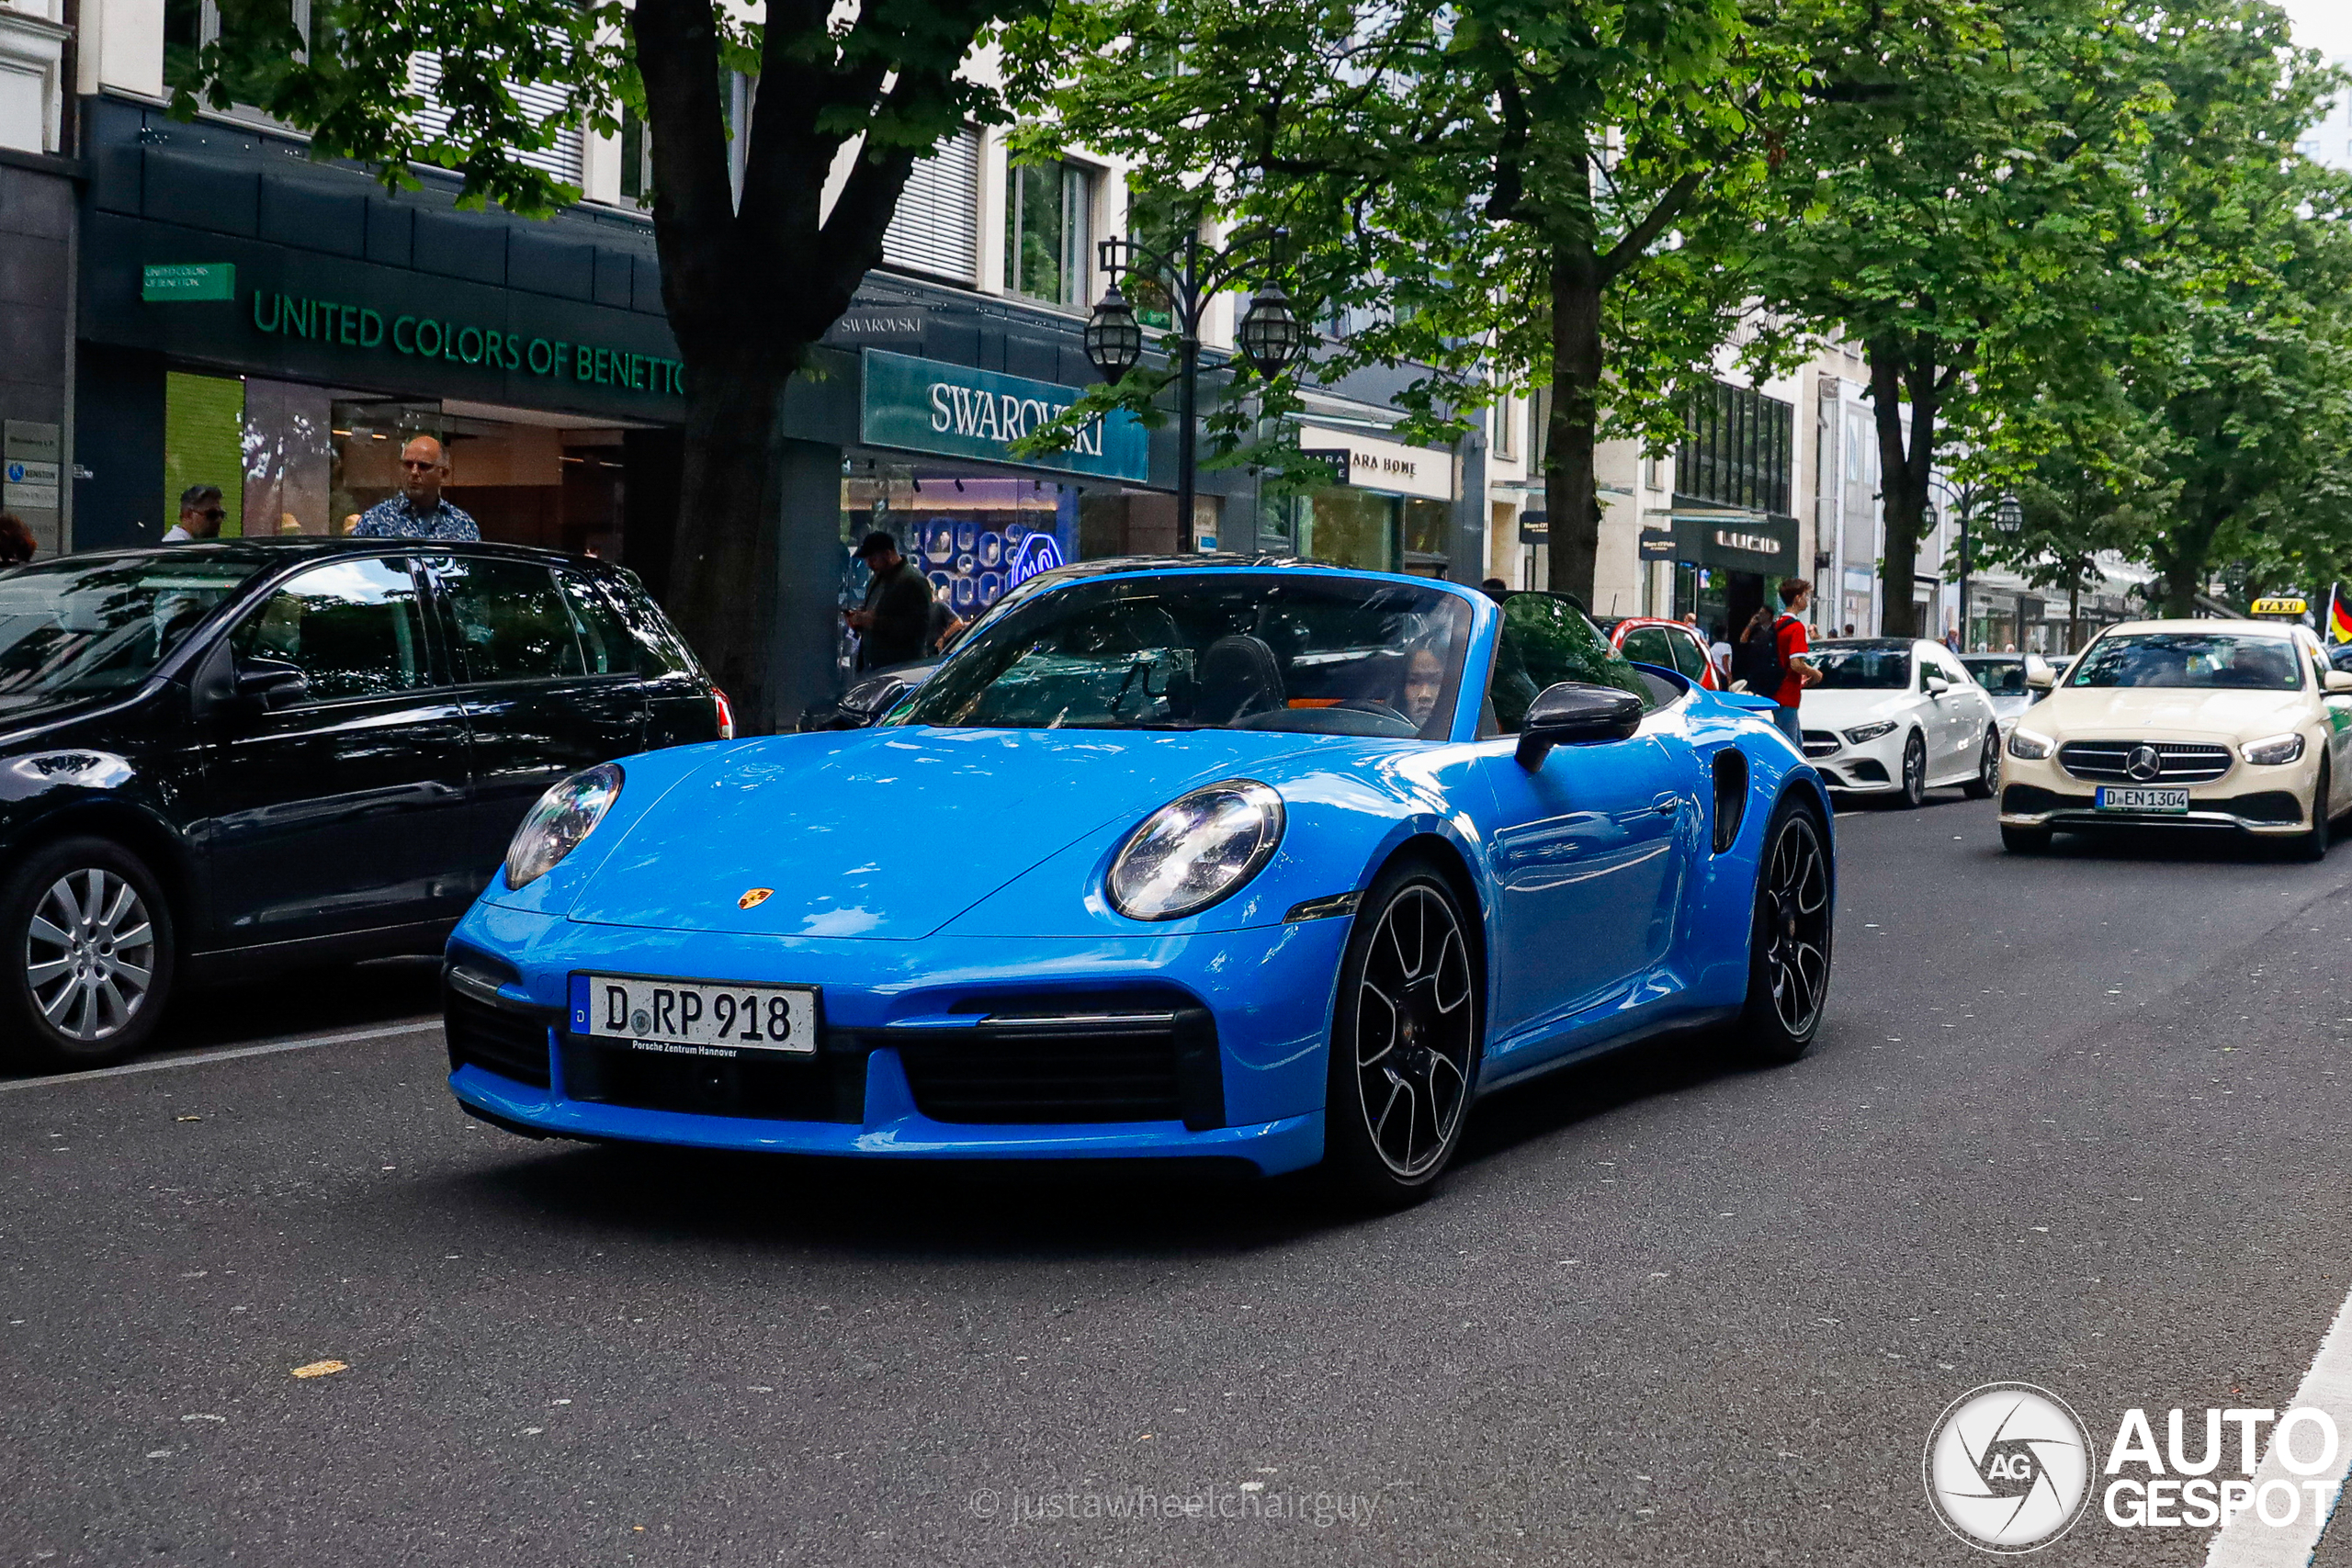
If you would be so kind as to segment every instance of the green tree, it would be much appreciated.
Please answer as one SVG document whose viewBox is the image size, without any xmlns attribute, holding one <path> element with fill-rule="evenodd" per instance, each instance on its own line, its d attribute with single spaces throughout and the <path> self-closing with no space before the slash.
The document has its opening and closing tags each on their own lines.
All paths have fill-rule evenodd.
<svg viewBox="0 0 2352 1568">
<path fill-rule="evenodd" d="M 1814 67 L 1843 90 L 1820 96 L 1792 136 L 1781 169 L 1787 220 L 1759 248 L 1754 274 L 1765 299 L 1861 347 L 1867 361 L 1883 478 L 1884 633 L 1918 635 L 1912 584 L 1939 452 L 2033 396 L 2049 374 L 2088 355 L 2138 285 L 2112 265 L 2133 220 L 2132 163 L 2152 93 L 2139 58 L 2147 42 L 2110 0 L 2052 0 L 1993 12 L 1869 13 L 1855 28 L 1819 34 Z"/>
<path fill-rule="evenodd" d="M 1134 160 L 1133 188 L 1193 220 L 1228 224 L 1245 274 L 1277 271 L 1317 321 L 1343 323 L 1310 369 L 1328 382 L 1369 365 L 1414 367 L 1405 434 L 1450 440 L 1498 389 L 1548 383 L 1553 390 L 1545 469 L 1552 586 L 1589 598 L 1598 538 L 1594 446 L 1602 433 L 1630 432 L 1662 448 L 1681 434 L 1675 386 L 1705 378 L 1747 300 L 1738 264 L 1770 156 L 1770 126 L 1794 100 L 1801 59 L 1730 0 L 1410 0 L 1372 8 L 1306 0 L 1077 0 L 1011 32 L 1007 56 L 1018 94 L 1042 111 L 1031 145 L 1091 144 Z M 1225 414 L 1228 433 L 1295 404 L 1281 386 Z M 1159 385 L 1147 372 L 1120 391 L 1139 401 Z"/>
<path fill-rule="evenodd" d="M 1000 96 L 958 69 L 1000 22 L 1040 9 L 1044 0 L 775 0 L 753 15 L 707 0 L 320 0 L 308 39 L 293 31 L 287 6 L 243 1 L 241 25 L 175 66 L 177 113 L 243 98 L 311 134 L 313 155 L 366 161 L 400 184 L 421 164 L 457 171 L 467 199 L 537 216 L 580 194 L 521 160 L 553 144 L 560 127 L 526 112 L 512 90 L 526 82 L 563 87 L 588 125 L 612 134 L 625 108 L 640 113 L 650 134 L 654 224 L 668 314 L 685 367 L 685 460 L 669 596 L 671 611 L 753 728 L 786 720 L 831 687 L 838 547 L 831 509 L 787 503 L 780 416 L 786 387 L 880 257 L 883 235 L 914 163 L 967 122 L 1002 119 Z M 722 69 L 756 73 L 758 107 L 748 129 L 739 197 L 729 173 L 730 130 L 719 89 Z M 416 52 L 438 54 L 445 129 L 427 131 L 409 64 Z M 855 144 L 857 153 L 830 206 L 824 195 L 838 152 Z"/>
</svg>

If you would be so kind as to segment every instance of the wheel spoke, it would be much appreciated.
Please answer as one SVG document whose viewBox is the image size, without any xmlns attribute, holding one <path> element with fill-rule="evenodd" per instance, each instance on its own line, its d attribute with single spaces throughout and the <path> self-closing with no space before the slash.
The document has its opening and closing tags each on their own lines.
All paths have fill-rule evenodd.
<svg viewBox="0 0 2352 1568">
<path fill-rule="evenodd" d="M 76 1021 L 68 1031 L 78 1038 L 87 1040 L 95 1037 L 93 1023 L 97 1009 L 97 998 L 96 988 L 86 986 L 77 986 L 72 994 L 79 997 L 81 1005 L 76 1010 Z"/>
<path fill-rule="evenodd" d="M 126 931 L 117 934 L 115 940 L 118 953 L 125 949 L 149 945 L 152 941 L 152 925 L 143 920 L 140 924 Z"/>
<path fill-rule="evenodd" d="M 107 901 L 103 913 L 96 922 L 100 932 L 112 936 L 124 914 L 137 906 L 136 891 L 126 882 L 116 882 L 113 897 Z"/>
<path fill-rule="evenodd" d="M 69 957 L 28 964 L 27 979 L 29 986 L 37 989 L 62 975 L 71 972 L 72 961 Z"/>
<path fill-rule="evenodd" d="M 1397 1003 L 1368 980 L 1360 985 L 1357 1028 L 1357 1065 L 1359 1068 L 1370 1066 L 1388 1055 L 1394 1048 L 1397 1038 L 1399 1012 Z M 1367 1021 L 1361 998 L 1366 995 L 1377 999 L 1386 1010 L 1385 1040 L 1376 1051 L 1366 1056 L 1364 1050 Z"/>
<path fill-rule="evenodd" d="M 29 934 L 31 939 L 62 948 L 69 946 L 72 939 L 68 932 L 36 913 L 29 924 Z"/>
<path fill-rule="evenodd" d="M 1466 955 L 1466 947 L 1458 930 L 1449 927 L 1442 940 L 1432 995 L 1440 1012 L 1449 1014 L 1467 1006 L 1473 993 Z M 1444 994 L 1449 955 L 1458 968 L 1459 990 L 1452 1001 L 1447 1000 Z"/>
<path fill-rule="evenodd" d="M 136 987 L 138 993 L 143 995 L 152 977 L 152 970 L 133 964 L 122 958 L 119 952 L 116 958 L 116 976 Z"/>
<path fill-rule="evenodd" d="M 76 980 L 70 980 L 61 987 L 53 997 L 40 1004 L 43 1015 L 51 1023 L 62 1027 L 62 1020 L 74 998 L 83 988 Z"/>
</svg>

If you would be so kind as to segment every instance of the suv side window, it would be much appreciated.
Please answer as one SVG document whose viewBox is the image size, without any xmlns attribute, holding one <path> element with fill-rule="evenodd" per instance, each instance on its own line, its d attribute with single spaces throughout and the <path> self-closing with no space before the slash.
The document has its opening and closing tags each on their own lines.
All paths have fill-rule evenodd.
<svg viewBox="0 0 2352 1568">
<path fill-rule="evenodd" d="M 1541 592 L 1515 592 L 1501 607 L 1502 621 L 1489 681 L 1488 699 L 1499 734 L 1517 734 L 1534 698 L 1551 684 L 1571 681 L 1611 686 L 1637 694 L 1647 709 L 1659 706 L 1661 699 L 1581 612 L 1565 599 Z"/>
<path fill-rule="evenodd" d="M 1685 632 L 1669 635 L 1669 645 L 1674 656 L 1674 666 L 1679 671 L 1694 681 L 1702 681 L 1710 663 L 1710 657 L 1700 636 L 1694 633 Z"/>
<path fill-rule="evenodd" d="M 577 677 L 587 670 L 571 615 L 548 568 L 528 561 L 441 557 L 433 568 L 449 607 L 457 658 L 464 680 L 470 683 Z"/>
<path fill-rule="evenodd" d="M 601 581 L 600 588 L 616 606 L 636 646 L 639 672 L 650 677 L 692 671 L 695 662 L 673 628 L 633 575 L 625 569 Z"/>
<path fill-rule="evenodd" d="M 588 674 L 628 674 L 639 672 L 639 663 L 638 643 L 597 583 L 576 573 L 559 569 L 555 574 L 578 637 Z"/>
<path fill-rule="evenodd" d="M 409 561 L 398 558 L 357 558 L 327 562 L 296 575 L 247 616 L 230 637 L 231 647 L 240 663 L 271 660 L 299 668 L 309 682 L 309 702 L 389 694 L 435 683 L 428 650 L 422 596 Z"/>
</svg>

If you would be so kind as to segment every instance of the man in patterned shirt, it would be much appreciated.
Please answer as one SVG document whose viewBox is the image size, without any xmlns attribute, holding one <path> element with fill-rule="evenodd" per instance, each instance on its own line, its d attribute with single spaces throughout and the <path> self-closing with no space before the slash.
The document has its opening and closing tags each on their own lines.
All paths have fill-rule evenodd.
<svg viewBox="0 0 2352 1568">
<path fill-rule="evenodd" d="M 460 508 L 443 500 L 441 492 L 451 472 L 441 443 L 430 435 L 420 435 L 408 442 L 400 452 L 401 494 L 368 509 L 352 532 L 355 536 L 476 541 L 481 536 L 476 521 Z"/>
</svg>

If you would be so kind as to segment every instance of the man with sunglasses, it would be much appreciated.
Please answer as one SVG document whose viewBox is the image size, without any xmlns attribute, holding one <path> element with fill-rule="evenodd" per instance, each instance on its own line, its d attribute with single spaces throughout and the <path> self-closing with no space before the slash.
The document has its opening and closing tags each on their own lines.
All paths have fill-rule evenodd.
<svg viewBox="0 0 2352 1568">
<path fill-rule="evenodd" d="M 163 542 L 184 542 L 216 537 L 225 517 L 222 490 L 217 485 L 193 485 L 185 490 L 181 497 L 178 523 L 163 536 Z"/>
<path fill-rule="evenodd" d="M 441 496 L 451 471 L 441 443 L 431 435 L 417 435 L 403 446 L 400 455 L 401 493 L 367 510 L 352 532 L 355 536 L 473 541 L 481 539 L 479 525 L 470 515 Z"/>
</svg>

